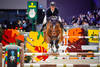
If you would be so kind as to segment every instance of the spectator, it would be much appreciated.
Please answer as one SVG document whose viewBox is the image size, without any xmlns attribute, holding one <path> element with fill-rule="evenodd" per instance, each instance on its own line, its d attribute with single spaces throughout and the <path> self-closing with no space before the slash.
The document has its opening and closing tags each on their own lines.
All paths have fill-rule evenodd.
<svg viewBox="0 0 100 67">
<path fill-rule="evenodd" d="M 79 25 L 88 25 L 86 26 L 91 25 L 96 25 L 94 26 L 98 25 L 98 24 L 100 20 L 100 10 L 93 10 L 95 11 L 90 11 L 92 12 L 88 11 L 87 14 L 81 14 L 77 17 L 73 16 L 72 19 L 72 24 L 74 25 L 78 24 Z M 85 22 L 84 23 L 84 21 L 85 21 Z"/>
<path fill-rule="evenodd" d="M 27 24 L 25 20 L 23 20 L 22 23 L 23 30 L 27 31 L 26 30 Z"/>
<path fill-rule="evenodd" d="M 22 24 L 21 20 L 18 20 L 16 26 L 17 27 L 21 27 L 22 25 Z"/>
</svg>

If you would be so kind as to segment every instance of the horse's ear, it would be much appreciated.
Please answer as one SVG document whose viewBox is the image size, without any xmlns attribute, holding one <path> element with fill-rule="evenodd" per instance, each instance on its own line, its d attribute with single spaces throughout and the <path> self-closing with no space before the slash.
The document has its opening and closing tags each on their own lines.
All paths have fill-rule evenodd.
<svg viewBox="0 0 100 67">
<path fill-rule="evenodd" d="M 57 21 L 59 23 L 63 23 L 58 20 Z"/>
<path fill-rule="evenodd" d="M 49 22 L 51 22 L 51 20 L 46 21 Z"/>
</svg>

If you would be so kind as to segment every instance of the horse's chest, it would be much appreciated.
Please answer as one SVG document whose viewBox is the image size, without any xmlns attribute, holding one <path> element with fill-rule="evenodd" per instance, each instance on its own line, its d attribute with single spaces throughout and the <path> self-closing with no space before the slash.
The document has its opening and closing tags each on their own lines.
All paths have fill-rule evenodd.
<svg viewBox="0 0 100 67">
<path fill-rule="evenodd" d="M 55 26 L 53 26 L 50 30 L 50 36 L 53 38 L 57 38 L 59 35 L 59 29 Z"/>
</svg>

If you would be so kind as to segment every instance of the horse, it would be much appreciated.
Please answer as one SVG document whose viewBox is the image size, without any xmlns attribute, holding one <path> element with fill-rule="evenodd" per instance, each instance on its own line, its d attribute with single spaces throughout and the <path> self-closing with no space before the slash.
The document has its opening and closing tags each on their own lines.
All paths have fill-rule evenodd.
<svg viewBox="0 0 100 67">
<path fill-rule="evenodd" d="M 50 47 L 53 52 L 58 52 L 59 45 L 57 45 L 63 41 L 63 28 L 61 22 L 57 20 L 53 17 L 52 19 L 51 17 L 51 19 L 47 21 L 46 28 L 45 30 L 44 28 L 44 41 L 50 44 L 52 45 Z M 54 45 L 56 47 L 56 51 L 53 50 Z"/>
</svg>

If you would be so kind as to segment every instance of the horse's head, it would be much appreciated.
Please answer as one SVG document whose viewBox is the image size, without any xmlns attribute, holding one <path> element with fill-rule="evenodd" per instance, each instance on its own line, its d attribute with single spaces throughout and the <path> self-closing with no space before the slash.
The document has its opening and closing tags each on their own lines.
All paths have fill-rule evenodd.
<svg viewBox="0 0 100 67">
<path fill-rule="evenodd" d="M 52 17 L 48 19 L 46 26 L 46 30 L 45 37 L 44 38 L 46 42 L 50 43 L 51 40 L 55 40 L 59 39 L 59 42 L 61 42 L 63 38 L 62 33 L 62 29 L 60 23 L 60 22 L 57 17 Z"/>
<path fill-rule="evenodd" d="M 60 34 L 61 28 L 58 20 L 54 21 L 48 21 L 47 28 L 47 33 L 48 31 L 47 35 L 50 35 L 48 36 L 55 39 L 58 38 L 59 34 Z M 56 24 L 53 24 L 54 23 Z"/>
</svg>

